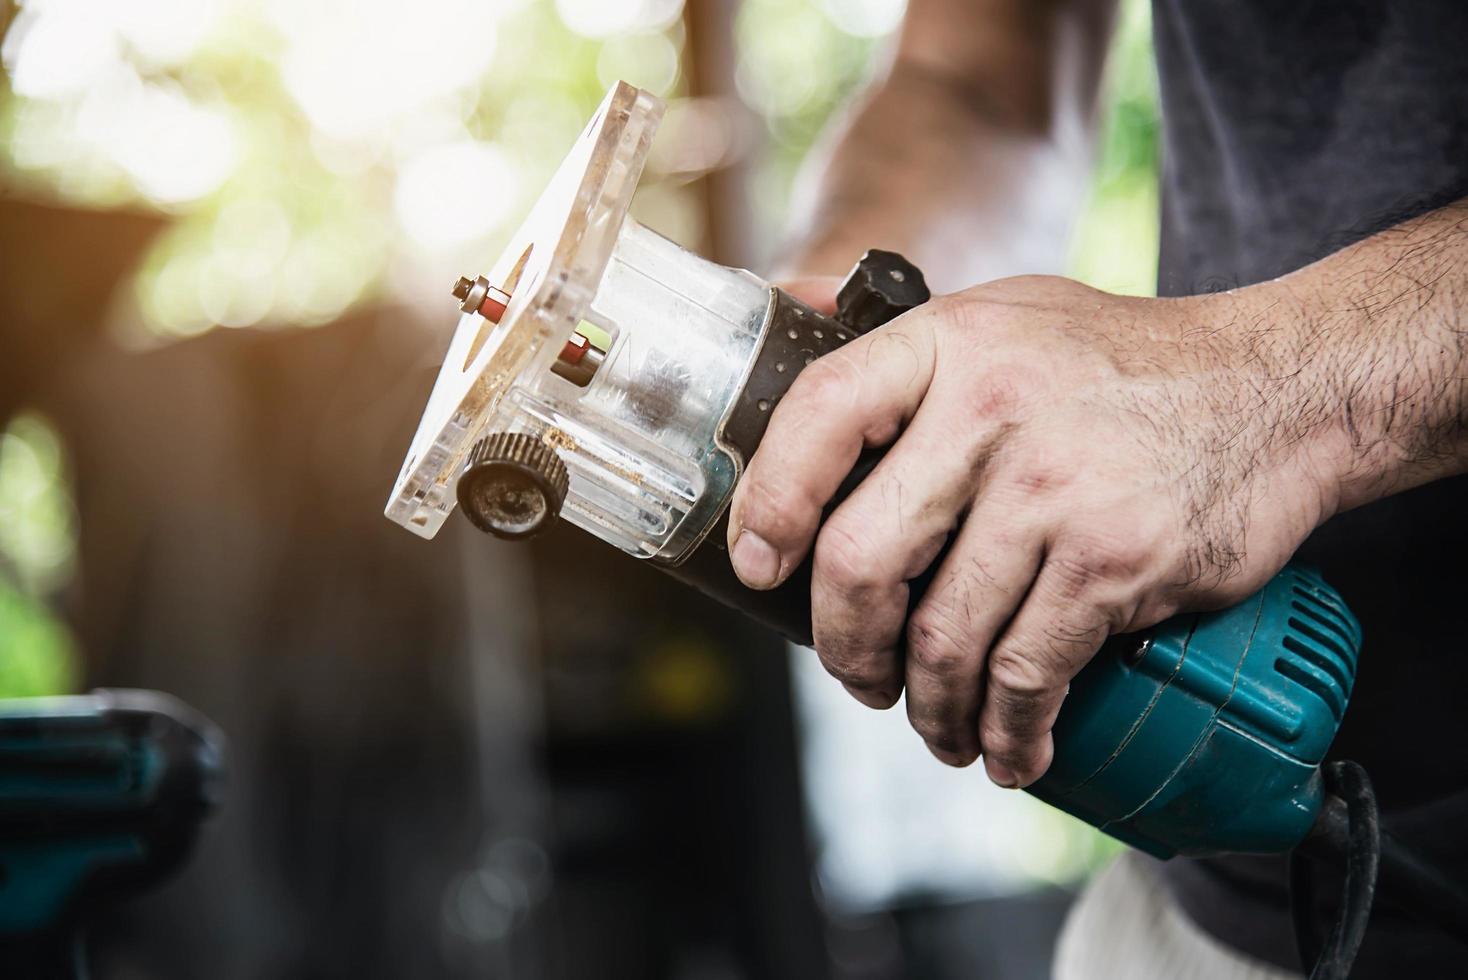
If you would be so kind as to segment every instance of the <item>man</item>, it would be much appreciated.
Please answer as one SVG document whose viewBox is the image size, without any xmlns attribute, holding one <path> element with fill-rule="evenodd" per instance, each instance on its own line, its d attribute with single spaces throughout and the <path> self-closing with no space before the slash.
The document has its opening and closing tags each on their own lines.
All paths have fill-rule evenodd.
<svg viewBox="0 0 1468 980">
<path fill-rule="evenodd" d="M 867 246 L 897 249 L 916 261 L 945 295 L 811 366 L 782 401 L 733 501 L 729 541 L 736 570 L 750 587 L 771 588 L 813 553 L 813 630 L 820 659 L 860 702 L 885 709 L 905 690 L 909 720 L 939 760 L 961 767 L 980 759 L 996 784 L 1022 788 L 1045 772 L 1068 683 L 1110 634 L 1143 629 L 1180 611 L 1229 606 L 1255 591 L 1297 551 L 1342 590 L 1366 627 L 1364 662 L 1336 754 L 1363 762 L 1373 775 L 1390 825 L 1460 875 L 1468 856 L 1450 837 L 1468 813 L 1459 697 L 1468 672 L 1456 648 L 1468 437 L 1468 6 L 1450 1 L 1392 5 L 1384 0 L 1274 5 L 1252 0 L 1156 0 L 1154 18 L 1165 127 L 1161 299 L 1112 296 L 1064 279 L 1034 276 L 973 284 L 1048 264 L 1078 199 L 1056 179 L 1076 173 L 1112 13 L 1104 1 L 911 0 L 892 69 L 835 142 L 802 247 L 790 265 L 794 290 L 829 308 L 834 280 Z M 1062 944 L 1058 972 L 1073 976 L 1262 976 L 1295 967 L 1279 862 L 1234 860 L 1150 865 L 1134 859 L 1098 882 L 1106 900 L 1083 900 Z M 1445 975 L 1462 954 L 1445 939 L 1384 910 L 1375 917 L 1356 975 Z M 864 446 L 892 445 L 882 464 L 822 523 L 821 512 Z M 906 583 L 930 565 L 951 536 L 951 548 L 909 619 Z"/>
</svg>

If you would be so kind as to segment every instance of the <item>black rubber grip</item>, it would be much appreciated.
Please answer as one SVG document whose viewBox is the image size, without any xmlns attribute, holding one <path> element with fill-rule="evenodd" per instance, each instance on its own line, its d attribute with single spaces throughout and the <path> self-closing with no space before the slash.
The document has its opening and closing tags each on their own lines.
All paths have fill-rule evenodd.
<svg viewBox="0 0 1468 980">
<path fill-rule="evenodd" d="M 864 332 L 819 313 L 777 287 L 764 343 L 724 429 L 725 438 L 741 453 L 746 463 L 754 454 L 769 424 L 770 414 L 802 369 L 819 357 L 846 344 Z M 801 645 L 812 644 L 810 603 L 811 560 L 808 556 L 780 587 L 763 592 L 745 587 L 733 571 L 727 548 L 728 509 L 703 541 L 680 565 L 664 566 L 668 573 Z M 823 519 L 867 476 L 885 454 L 885 448 L 864 450 L 826 509 Z M 851 275 L 867 274 L 872 255 L 879 261 L 899 260 L 905 269 L 912 267 L 894 253 L 870 253 Z M 888 320 L 912 306 L 890 304 Z M 922 300 L 928 296 L 919 272 L 917 282 Z M 915 584 L 911 595 L 920 595 L 922 582 Z M 910 281 L 903 285 L 909 297 L 913 288 Z M 881 325 L 868 315 L 869 327 Z"/>
<path fill-rule="evenodd" d="M 802 370 L 816 359 L 834 351 L 859 335 L 857 331 L 823 315 L 775 286 L 769 326 L 761 348 L 723 429 L 724 438 L 739 451 L 746 463 L 752 457 L 768 426 L 771 413 Z"/>
</svg>

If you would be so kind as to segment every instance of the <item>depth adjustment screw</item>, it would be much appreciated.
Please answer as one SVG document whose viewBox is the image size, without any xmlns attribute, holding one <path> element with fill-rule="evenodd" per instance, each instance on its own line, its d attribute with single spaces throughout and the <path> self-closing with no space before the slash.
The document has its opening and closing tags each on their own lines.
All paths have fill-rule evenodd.
<svg viewBox="0 0 1468 980">
<path fill-rule="evenodd" d="M 552 525 L 559 514 L 569 487 L 568 470 L 556 451 L 535 436 L 525 432 L 509 433 L 492 433 L 479 440 L 470 452 L 456 489 L 457 499 L 466 517 L 479 529 L 505 539 L 520 539 L 532 536 Z"/>
</svg>

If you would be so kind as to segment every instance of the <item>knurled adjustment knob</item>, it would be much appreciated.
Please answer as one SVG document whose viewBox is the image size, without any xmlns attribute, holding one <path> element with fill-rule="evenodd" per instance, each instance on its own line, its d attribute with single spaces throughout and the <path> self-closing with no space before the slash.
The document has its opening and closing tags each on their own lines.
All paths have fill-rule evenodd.
<svg viewBox="0 0 1468 980">
<path fill-rule="evenodd" d="M 494 433 L 479 440 L 471 450 L 457 485 L 457 498 L 466 517 L 480 530 L 508 539 L 522 539 L 542 531 L 556 521 L 570 484 L 567 469 L 557 453 L 538 438 L 527 433 Z"/>
<path fill-rule="evenodd" d="M 867 252 L 850 272 L 838 291 L 836 319 L 859 333 L 865 333 L 928 301 L 930 294 L 921 271 L 901 255 L 890 251 L 872 249 Z"/>
</svg>

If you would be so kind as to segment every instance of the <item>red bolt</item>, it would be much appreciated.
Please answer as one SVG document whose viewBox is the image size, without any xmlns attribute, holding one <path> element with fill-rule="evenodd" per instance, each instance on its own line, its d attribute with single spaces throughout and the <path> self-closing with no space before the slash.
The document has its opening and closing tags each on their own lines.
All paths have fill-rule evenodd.
<svg viewBox="0 0 1468 980">
<path fill-rule="evenodd" d="M 490 286 L 487 291 L 486 296 L 477 311 L 492 323 L 499 323 L 511 299 L 511 295 L 496 287 Z"/>
<path fill-rule="evenodd" d="M 462 301 L 460 308 L 466 312 L 475 311 L 492 322 L 498 324 L 511 298 L 510 294 L 499 288 L 490 284 L 482 275 L 471 280 L 467 277 L 460 277 L 455 284 L 452 291 L 455 298 Z M 473 305 L 478 298 L 478 306 Z"/>
<path fill-rule="evenodd" d="M 565 343 L 558 359 L 570 365 L 578 365 L 586 354 L 590 346 L 588 339 L 580 333 L 573 333 Z"/>
</svg>

